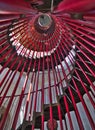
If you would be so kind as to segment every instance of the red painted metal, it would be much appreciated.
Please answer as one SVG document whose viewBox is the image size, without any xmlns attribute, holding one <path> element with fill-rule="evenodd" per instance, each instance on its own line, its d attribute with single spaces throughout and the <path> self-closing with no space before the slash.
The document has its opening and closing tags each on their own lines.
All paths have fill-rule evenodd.
<svg viewBox="0 0 95 130">
<path fill-rule="evenodd" d="M 94 130 L 95 128 L 95 123 L 90 112 L 88 107 L 84 99 L 84 95 L 86 95 L 93 109 L 95 109 L 95 103 L 92 97 L 92 94 L 95 98 L 95 86 L 93 82 L 95 82 L 95 22 L 95 0 L 89 1 L 91 0 L 65 0 L 61 2 L 58 6 L 52 13 L 48 12 L 53 21 L 54 26 L 48 30 L 43 30 L 42 34 L 36 28 L 36 24 L 38 27 L 37 19 L 41 13 L 31 7 L 30 3 L 23 0 L 12 1 L 8 0 L 4 0 L 0 2 L 0 62 L 0 107 L 6 106 L 6 109 L 0 123 L 0 130 L 5 130 L 7 122 L 8 117 L 9 113 L 11 120 L 9 124 L 9 129 L 16 130 L 18 126 L 19 122 L 20 114 L 22 107 L 24 107 L 23 116 L 23 122 L 26 121 L 31 124 L 31 130 L 34 130 L 35 128 L 39 128 L 42 130 L 46 129 L 45 121 L 47 125 L 48 119 L 51 126 L 50 129 L 54 130 L 54 120 L 57 120 L 58 126 L 61 130 L 68 129 L 69 124 L 70 129 L 74 130 L 74 124 L 71 113 L 74 112 L 78 123 L 79 129 L 84 129 L 84 123 L 77 104 L 81 103 L 88 119 L 90 127 Z M 24 128 L 25 123 L 21 124 Z M 25 76 L 24 80 L 22 82 L 23 76 Z M 17 95 L 18 88 L 20 90 Z M 15 105 L 15 111 L 13 103 Z M 12 83 L 15 81 L 15 84 Z M 17 99 L 17 101 L 14 100 Z"/>
<path fill-rule="evenodd" d="M 74 0 L 62 0 L 64 1 L 60 3 L 58 7 L 58 12 L 62 12 L 60 11 L 65 12 L 73 13 L 76 12 L 78 13 L 83 12 L 90 11 L 95 9 L 95 0 L 90 0 L 92 1 L 88 0 L 76 0 L 78 1 Z"/>
</svg>

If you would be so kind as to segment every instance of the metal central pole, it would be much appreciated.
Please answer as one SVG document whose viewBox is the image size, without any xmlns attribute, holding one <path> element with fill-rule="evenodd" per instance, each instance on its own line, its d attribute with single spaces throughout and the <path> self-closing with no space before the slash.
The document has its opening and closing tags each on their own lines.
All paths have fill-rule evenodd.
<svg viewBox="0 0 95 130">
<path fill-rule="evenodd" d="M 53 12 L 53 6 L 54 0 L 51 0 L 51 12 Z"/>
</svg>

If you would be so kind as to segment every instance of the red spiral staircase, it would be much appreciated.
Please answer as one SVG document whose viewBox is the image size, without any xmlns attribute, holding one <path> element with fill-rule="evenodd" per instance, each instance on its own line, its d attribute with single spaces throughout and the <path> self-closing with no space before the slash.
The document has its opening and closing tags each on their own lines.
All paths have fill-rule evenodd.
<svg viewBox="0 0 95 130">
<path fill-rule="evenodd" d="M 14 0 L 16 1 L 8 0 L 2 0 L 0 3 L 0 112 L 3 108 L 3 112 L 0 113 L 0 130 L 32 130 L 37 129 L 46 130 L 45 125 L 44 127 L 46 121 L 47 125 L 47 129 L 51 130 L 55 130 L 59 127 L 60 130 L 69 129 L 74 130 L 74 120 L 72 119 L 71 112 L 75 112 L 76 121 L 78 125 L 79 130 L 84 130 L 85 126 L 77 104 L 81 103 L 82 106 L 90 127 L 93 130 L 95 130 L 95 121 L 92 116 L 89 108 L 85 101 L 84 97 L 85 93 L 91 105 L 95 112 L 95 45 L 95 0 L 40 0 Z M 24 107 L 23 116 L 23 120 L 21 124 L 19 122 L 20 114 L 22 107 Z M 10 121 L 8 122 L 9 117 Z"/>
</svg>

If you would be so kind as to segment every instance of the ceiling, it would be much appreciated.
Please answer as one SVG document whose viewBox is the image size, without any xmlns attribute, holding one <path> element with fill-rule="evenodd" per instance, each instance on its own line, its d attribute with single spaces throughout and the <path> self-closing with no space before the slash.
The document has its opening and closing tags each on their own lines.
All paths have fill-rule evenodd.
<svg viewBox="0 0 95 130">
<path fill-rule="evenodd" d="M 41 12 L 47 12 L 51 10 L 51 6 L 52 0 L 39 0 L 41 1 L 36 0 L 32 1 L 33 0 L 29 0 L 30 3 L 32 7 L 32 8 L 36 9 Z M 62 0 L 53 0 L 53 7 L 56 8 L 61 1 L 62 3 Z M 27 0 L 27 1 L 28 1 L 28 0 Z"/>
<path fill-rule="evenodd" d="M 4 1 L 0 1 L 0 13 L 4 13 L 4 14 L 9 12 L 10 11 L 14 12 L 12 13 L 17 12 L 23 12 L 28 13 L 26 12 L 32 13 L 30 12 L 34 13 L 36 11 L 49 11 L 51 4 L 51 0 L 39 0 L 41 1 L 37 0 L 14 0 L 16 1 L 10 0 L 2 0 Z M 54 0 L 54 12 L 60 12 L 64 13 L 68 12 L 71 13 L 78 12 L 76 13 L 82 12 L 82 13 L 86 12 L 90 10 L 94 10 L 95 8 L 95 0 L 76 0 L 78 1 L 74 0 Z"/>
</svg>

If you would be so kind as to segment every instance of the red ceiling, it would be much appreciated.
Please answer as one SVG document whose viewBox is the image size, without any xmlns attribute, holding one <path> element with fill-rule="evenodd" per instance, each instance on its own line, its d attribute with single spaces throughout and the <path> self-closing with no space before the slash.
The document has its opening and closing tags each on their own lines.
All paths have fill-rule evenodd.
<svg viewBox="0 0 95 130">
<path fill-rule="evenodd" d="M 95 0 L 62 0 L 64 1 L 60 3 L 58 7 L 58 10 L 61 10 L 69 12 L 82 12 L 91 10 L 95 9 Z"/>
<path fill-rule="evenodd" d="M 63 0 L 58 6 L 57 11 L 60 10 L 58 11 L 69 12 L 83 12 L 95 9 L 95 0 Z M 20 10 L 20 13 L 22 8 L 22 12 L 25 11 L 31 12 L 32 10 L 32 12 L 35 11 L 31 9 L 31 7 L 30 3 L 25 1 L 26 0 L 3 0 L 1 1 L 0 2 L 0 11 L 2 14 L 2 11 L 11 11 L 13 10 L 19 12 Z"/>
</svg>

